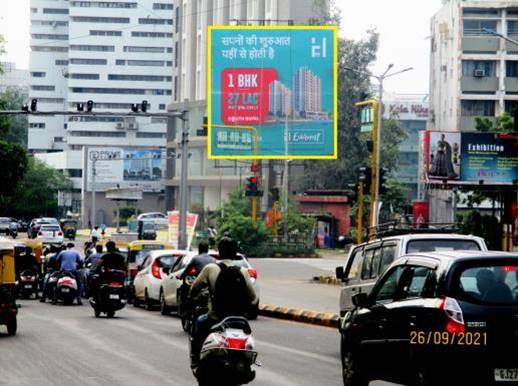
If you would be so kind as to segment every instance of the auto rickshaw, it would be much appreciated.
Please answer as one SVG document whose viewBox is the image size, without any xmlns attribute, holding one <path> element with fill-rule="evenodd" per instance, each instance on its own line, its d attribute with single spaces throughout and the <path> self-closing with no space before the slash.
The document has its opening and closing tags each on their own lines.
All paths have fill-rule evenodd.
<svg viewBox="0 0 518 386">
<path fill-rule="evenodd" d="M 138 224 L 137 228 L 138 238 L 140 240 L 156 240 L 157 237 L 156 226 L 153 220 L 138 220 Z"/>
<path fill-rule="evenodd" d="M 61 219 L 60 221 L 60 225 L 64 235 L 64 237 L 69 239 L 70 240 L 75 240 L 77 232 L 78 225 L 78 221 L 73 219 Z"/>
<path fill-rule="evenodd" d="M 15 335 L 17 328 L 17 307 L 15 301 L 16 297 L 15 280 L 15 269 L 14 246 L 13 242 L 5 238 L 0 238 L 0 325 L 6 325 L 8 335 Z"/>
<path fill-rule="evenodd" d="M 166 242 L 151 240 L 138 240 L 129 243 L 127 248 L 128 250 L 128 259 L 127 263 L 128 267 L 128 272 L 125 285 L 128 297 L 128 302 L 133 301 L 134 294 L 133 281 L 142 263 L 144 258 L 148 252 L 153 250 L 174 249 L 172 244 Z"/>
</svg>

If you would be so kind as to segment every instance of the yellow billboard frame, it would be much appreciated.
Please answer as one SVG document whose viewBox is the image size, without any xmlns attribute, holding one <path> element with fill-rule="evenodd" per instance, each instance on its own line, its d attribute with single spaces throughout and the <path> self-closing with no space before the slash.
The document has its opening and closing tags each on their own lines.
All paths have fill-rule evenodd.
<svg viewBox="0 0 518 386">
<path fill-rule="evenodd" d="M 208 159 L 213 160 L 291 160 L 301 159 L 324 160 L 337 159 L 338 153 L 338 49 L 338 26 L 217 26 L 213 25 L 208 27 L 207 36 L 207 106 L 208 130 L 207 151 Z M 212 70 L 212 31 L 215 30 L 327 30 L 333 32 L 333 142 L 333 154 L 321 156 L 317 155 L 260 155 L 256 154 L 250 155 L 233 156 L 227 155 L 212 155 L 212 148 Z"/>
</svg>

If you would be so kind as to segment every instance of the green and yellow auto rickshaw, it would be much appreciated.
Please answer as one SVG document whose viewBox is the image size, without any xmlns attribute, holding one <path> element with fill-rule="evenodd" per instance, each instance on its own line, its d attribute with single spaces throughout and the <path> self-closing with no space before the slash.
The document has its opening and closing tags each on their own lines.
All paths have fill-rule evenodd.
<svg viewBox="0 0 518 386">
<path fill-rule="evenodd" d="M 0 325 L 6 325 L 8 335 L 15 335 L 17 328 L 17 307 L 15 301 L 16 297 L 15 260 L 14 244 L 11 240 L 4 238 L 0 238 Z"/>
<path fill-rule="evenodd" d="M 69 239 L 70 240 L 75 240 L 77 232 L 78 225 L 78 221 L 74 219 L 61 219 L 60 221 L 60 225 L 64 235 L 64 237 Z"/>
</svg>

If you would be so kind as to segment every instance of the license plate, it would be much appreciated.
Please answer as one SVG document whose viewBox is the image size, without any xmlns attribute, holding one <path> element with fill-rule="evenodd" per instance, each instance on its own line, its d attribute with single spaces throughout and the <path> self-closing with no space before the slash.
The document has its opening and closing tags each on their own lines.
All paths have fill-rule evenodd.
<svg viewBox="0 0 518 386">
<path fill-rule="evenodd" d="M 25 288 L 30 289 L 28 288 L 32 288 L 32 285 L 25 285 Z"/>
<path fill-rule="evenodd" d="M 66 293 L 70 292 L 70 289 L 69 288 L 63 288 L 60 290 L 64 293 Z"/>
<path fill-rule="evenodd" d="M 509 382 L 518 380 L 518 368 L 508 369 L 498 369 L 498 368 L 494 370 L 495 377 L 495 381 L 509 381 Z"/>
<path fill-rule="evenodd" d="M 110 294 L 109 297 L 109 299 L 119 299 L 119 295 L 117 294 Z"/>
</svg>

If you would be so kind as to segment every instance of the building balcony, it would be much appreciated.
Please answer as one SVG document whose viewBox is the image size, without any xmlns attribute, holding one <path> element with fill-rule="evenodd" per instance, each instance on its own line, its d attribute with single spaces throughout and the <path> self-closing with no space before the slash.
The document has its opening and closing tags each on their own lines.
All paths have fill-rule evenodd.
<svg viewBox="0 0 518 386">
<path fill-rule="evenodd" d="M 476 124 L 475 122 L 475 118 L 477 117 L 471 116 L 461 116 L 460 127 L 460 131 L 475 131 Z M 496 117 L 480 117 L 482 118 L 486 118 L 494 122 L 496 121 Z"/>
<path fill-rule="evenodd" d="M 505 80 L 505 89 L 507 93 L 518 93 L 518 78 L 516 77 L 506 77 Z"/>
<path fill-rule="evenodd" d="M 515 44 L 507 41 L 505 42 L 506 46 L 506 50 L 508 54 L 518 54 L 518 46 Z M 509 36 L 508 37 L 514 40 L 518 40 L 518 35 L 516 34 L 509 34 Z"/>
<path fill-rule="evenodd" d="M 486 36 L 466 36 L 462 38 L 462 51 L 465 53 L 495 53 L 499 50 L 500 46 L 500 38 L 496 37 Z"/>
<path fill-rule="evenodd" d="M 462 92 L 466 92 L 487 93 L 494 94 L 498 90 L 499 86 L 499 79 L 496 77 L 483 77 L 463 76 L 461 79 L 461 88 Z"/>
</svg>

